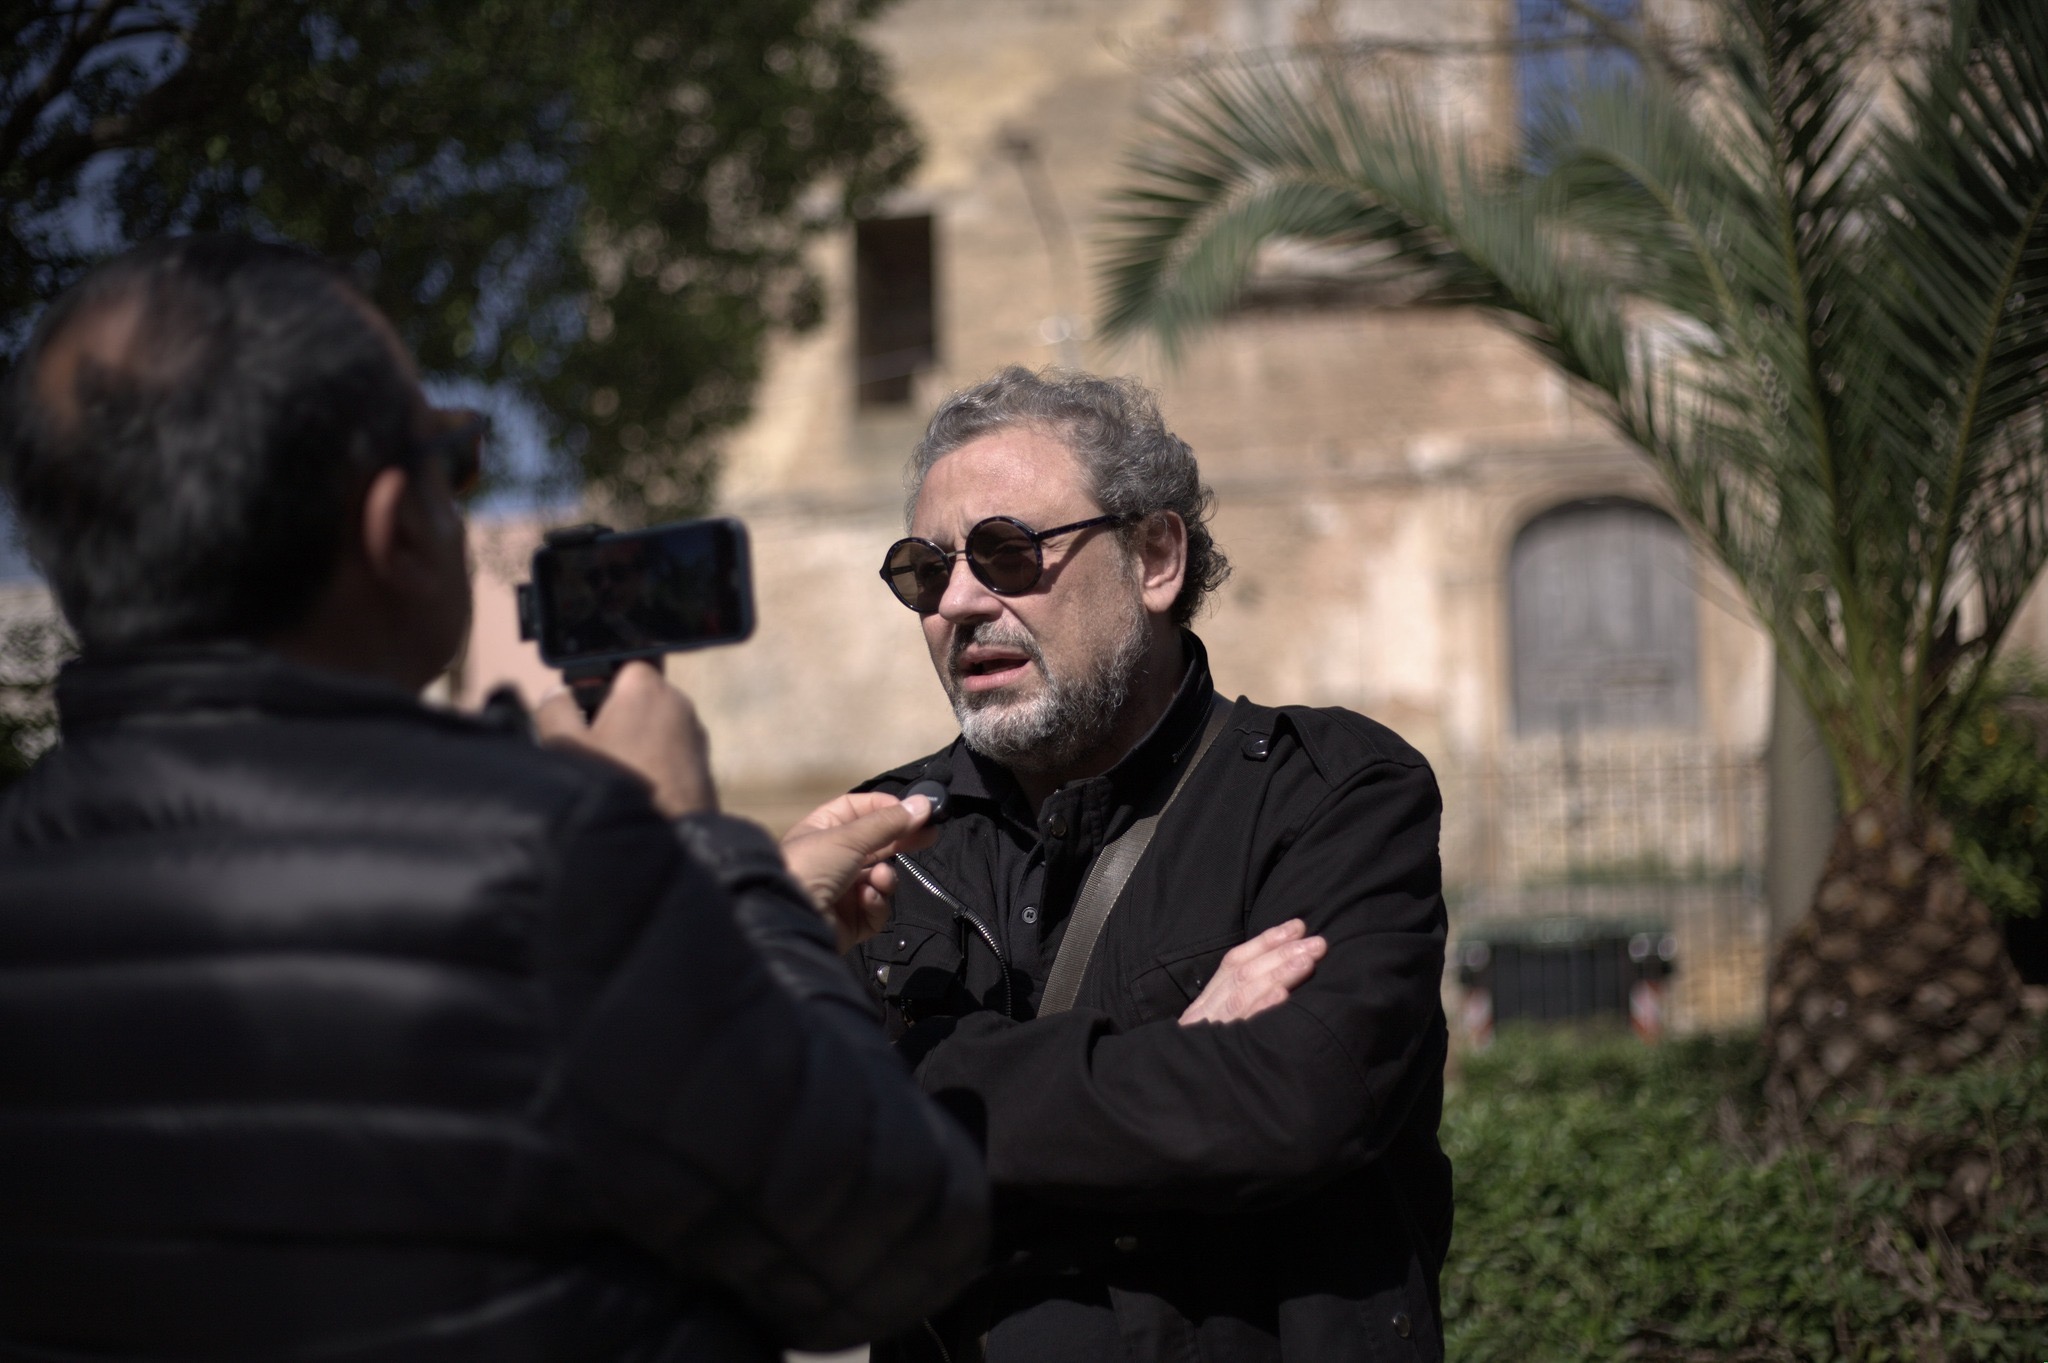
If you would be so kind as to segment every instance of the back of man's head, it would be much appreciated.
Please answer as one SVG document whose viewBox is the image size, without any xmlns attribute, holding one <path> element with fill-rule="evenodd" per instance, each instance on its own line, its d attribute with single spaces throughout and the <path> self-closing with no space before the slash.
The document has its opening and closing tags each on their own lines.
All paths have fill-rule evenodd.
<svg viewBox="0 0 2048 1363">
<path fill-rule="evenodd" d="M 69 621 L 88 650 L 269 637 L 305 618 L 331 576 L 354 516 L 350 495 L 376 467 L 403 458 L 415 385 L 388 329 L 337 269 L 302 251 L 224 235 L 157 240 L 97 268 L 59 298 L 41 319 L 0 396 L 0 481 L 14 501 L 30 553 L 49 580 Z"/>
</svg>

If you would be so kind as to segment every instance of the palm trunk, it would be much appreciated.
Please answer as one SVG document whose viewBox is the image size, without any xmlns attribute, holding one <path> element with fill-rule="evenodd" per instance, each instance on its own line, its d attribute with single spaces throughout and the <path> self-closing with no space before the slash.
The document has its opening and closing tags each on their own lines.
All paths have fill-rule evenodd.
<svg viewBox="0 0 2048 1363">
<path fill-rule="evenodd" d="M 1998 1042 L 2019 1017 L 2019 984 L 1996 921 L 1966 887 L 1946 827 L 1868 806 L 1840 823 L 1810 911 L 1781 945 L 1772 970 L 1767 1002 L 1768 1096 L 1777 1116 L 1806 1127 L 1818 1103 L 1832 1095 L 1865 1093 L 1883 1071 L 1942 1071 L 1954 1068 Z"/>
</svg>

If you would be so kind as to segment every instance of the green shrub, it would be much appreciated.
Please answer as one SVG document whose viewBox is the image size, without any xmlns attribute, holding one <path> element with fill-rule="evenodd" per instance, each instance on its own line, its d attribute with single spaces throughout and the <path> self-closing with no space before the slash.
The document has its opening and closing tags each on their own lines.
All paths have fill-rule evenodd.
<svg viewBox="0 0 2048 1363">
<path fill-rule="evenodd" d="M 2048 1297 L 2041 1284 L 2048 1237 L 2039 1190 L 2048 1122 L 2048 1067 L 2037 1050 L 1900 1092 L 1883 1110 L 1842 1114 L 1866 1130 L 1871 1154 L 1852 1168 L 1808 1149 L 1766 1154 L 1757 1141 L 1760 1060 L 1754 1039 L 1687 1039 L 1652 1048 L 1622 1037 L 1507 1031 L 1491 1050 L 1468 1058 L 1447 1108 L 1443 1135 L 1457 1175 L 1457 1228 L 1443 1287 L 1449 1356 L 1464 1363 L 1541 1363 L 1604 1359 L 1965 1360 L 2048 1359 Z M 1904 1171 L 1917 1154 L 1943 1142 L 2003 1160 L 2017 1190 L 2001 1208 L 1986 1203 L 1968 1246 L 1952 1245 L 1927 1219 L 1936 1195 Z"/>
<path fill-rule="evenodd" d="M 2043 879 L 2048 876 L 2048 756 L 2044 756 L 2044 718 L 2048 718 L 2048 678 L 2033 664 L 2021 661 L 2001 666 L 1957 731 L 1937 784 L 1938 803 L 1956 831 L 1956 855 L 1975 894 L 2000 917 L 2035 915 L 2041 911 Z"/>
</svg>

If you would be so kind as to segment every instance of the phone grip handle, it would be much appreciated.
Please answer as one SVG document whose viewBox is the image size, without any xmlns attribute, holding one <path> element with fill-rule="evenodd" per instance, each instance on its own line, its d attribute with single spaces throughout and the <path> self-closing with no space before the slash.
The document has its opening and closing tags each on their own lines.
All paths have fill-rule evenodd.
<svg viewBox="0 0 2048 1363">
<path fill-rule="evenodd" d="M 581 709 L 587 722 L 594 721 L 597 712 L 604 702 L 619 671 L 629 663 L 637 661 L 648 662 L 660 671 L 665 654 L 659 650 L 596 662 L 571 663 L 561 669 L 564 682 Z"/>
<path fill-rule="evenodd" d="M 584 715 L 586 722 L 594 721 L 597 712 L 608 695 L 612 683 L 623 663 L 614 661 L 594 664 L 573 664 L 564 668 L 562 673 L 565 684 Z"/>
</svg>

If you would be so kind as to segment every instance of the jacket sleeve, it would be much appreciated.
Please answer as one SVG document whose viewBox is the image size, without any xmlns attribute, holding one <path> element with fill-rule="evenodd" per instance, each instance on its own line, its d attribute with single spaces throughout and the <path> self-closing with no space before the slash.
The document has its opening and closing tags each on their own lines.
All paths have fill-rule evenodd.
<svg viewBox="0 0 2048 1363">
<path fill-rule="evenodd" d="M 1328 954 L 1288 1002 L 1244 1022 L 1185 1026 L 1167 1020 L 1120 1032 L 1105 1014 L 1081 1009 L 1020 1024 L 983 1013 L 969 1015 L 922 1059 L 918 1075 L 926 1091 L 985 1127 L 990 1177 L 1001 1191 L 1095 1206 L 1231 1211 L 1289 1197 L 1374 1159 L 1399 1134 L 1419 1093 L 1441 1073 L 1445 1039 L 1439 994 L 1446 926 L 1437 843 L 1441 800 L 1428 767 L 1381 760 L 1328 791 L 1256 890 L 1249 927 L 1253 933 L 1297 915 L 1328 940 Z"/>
<path fill-rule="evenodd" d="M 776 844 L 755 826 L 715 818 L 665 825 L 637 790 L 613 790 L 582 812 L 566 839 L 559 869 L 564 1056 L 548 1120 L 610 1219 L 693 1278 L 717 1283 L 784 1346 L 840 1348 L 893 1332 L 942 1304 L 980 1267 L 987 1236 L 987 1183 L 971 1139 L 920 1093 L 836 956 L 830 930 L 785 873 Z"/>
</svg>

